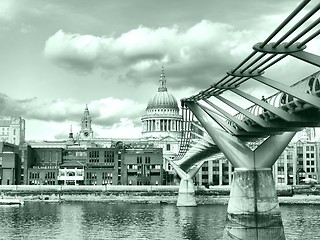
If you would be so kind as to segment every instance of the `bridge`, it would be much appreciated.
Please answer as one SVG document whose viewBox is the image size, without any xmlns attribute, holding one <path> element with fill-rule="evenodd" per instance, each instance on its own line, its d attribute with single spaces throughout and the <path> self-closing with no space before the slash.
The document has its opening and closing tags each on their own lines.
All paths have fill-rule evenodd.
<svg viewBox="0 0 320 240">
<path fill-rule="evenodd" d="M 181 100 L 183 120 L 183 136 L 179 154 L 171 164 L 181 178 L 177 206 L 196 206 L 194 191 L 194 185 L 192 178 L 201 167 L 202 163 L 207 160 L 216 160 L 225 157 L 231 162 L 234 168 L 233 178 L 227 212 L 227 222 L 224 233 L 224 239 L 285 239 L 281 215 L 271 168 L 296 133 L 306 127 L 320 127 L 320 56 L 306 51 L 308 46 L 317 39 L 320 33 L 319 25 L 320 21 L 319 13 L 320 3 L 312 3 L 308 0 L 300 3 L 293 11 L 264 41 L 255 44 L 251 53 L 233 69 L 226 72 L 224 77 L 199 93 Z M 268 70 L 279 64 L 284 58 L 295 58 L 303 66 L 314 66 L 316 70 L 313 74 L 293 83 L 288 79 L 272 79 L 267 76 Z M 247 91 L 248 86 L 254 86 L 258 89 L 266 87 L 271 94 L 268 98 L 254 96 Z M 310 9 L 306 12 L 307 4 L 313 4 Z"/>
</svg>

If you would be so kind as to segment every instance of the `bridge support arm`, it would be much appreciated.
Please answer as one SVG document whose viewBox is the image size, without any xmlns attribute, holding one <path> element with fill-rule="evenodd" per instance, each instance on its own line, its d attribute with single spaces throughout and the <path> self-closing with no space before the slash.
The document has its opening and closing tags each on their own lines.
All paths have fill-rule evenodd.
<svg viewBox="0 0 320 240">
<path fill-rule="evenodd" d="M 188 173 L 184 171 L 176 164 L 172 161 L 170 161 L 171 166 L 173 167 L 179 176 L 181 180 L 180 181 L 179 191 L 178 193 L 177 206 L 180 207 L 191 207 L 196 206 L 195 191 L 194 183 L 192 179 L 192 178 L 197 172 L 201 167 L 203 163 L 203 161 L 199 163 L 191 169 Z"/>
<path fill-rule="evenodd" d="M 293 52 L 289 54 L 292 55 L 292 56 L 309 63 L 314 65 L 320 67 L 320 56 L 310 53 L 303 51 L 299 51 L 297 52 Z"/>
<path fill-rule="evenodd" d="M 227 157 L 234 167 L 244 167 L 250 169 L 254 167 L 253 157 L 253 153 L 246 145 L 246 144 L 241 141 L 236 137 L 229 134 L 221 130 L 214 127 L 214 120 L 201 108 L 196 103 L 192 102 L 185 102 L 186 106 L 191 110 L 208 133 L 219 148 L 225 155 Z"/>
<path fill-rule="evenodd" d="M 260 146 L 255 149 L 254 153 L 256 161 L 256 167 L 259 168 L 271 168 L 275 162 L 277 160 L 284 150 L 288 145 L 296 133 L 297 132 L 285 132 L 284 134 L 271 136 L 263 142 Z"/>
</svg>

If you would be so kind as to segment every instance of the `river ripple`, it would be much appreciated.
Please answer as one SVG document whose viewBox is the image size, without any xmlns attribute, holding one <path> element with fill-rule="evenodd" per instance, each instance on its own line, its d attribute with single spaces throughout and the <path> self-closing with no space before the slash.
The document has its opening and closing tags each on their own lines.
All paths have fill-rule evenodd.
<svg viewBox="0 0 320 240">
<path fill-rule="evenodd" d="M 114 204 L 85 202 L 77 203 L 59 203 L 28 202 L 23 206 L 0 206 L 0 239 L 31 239 L 35 240 L 52 239 L 85 239 L 166 239 L 221 239 L 223 234 L 227 205 L 200 205 L 196 207 L 186 208 L 178 208 L 172 204 L 163 205 L 157 204 L 130 204 L 126 203 Z M 281 210 L 287 239 L 320 239 L 320 232 L 319 228 L 320 220 L 320 205 L 282 205 Z"/>
</svg>

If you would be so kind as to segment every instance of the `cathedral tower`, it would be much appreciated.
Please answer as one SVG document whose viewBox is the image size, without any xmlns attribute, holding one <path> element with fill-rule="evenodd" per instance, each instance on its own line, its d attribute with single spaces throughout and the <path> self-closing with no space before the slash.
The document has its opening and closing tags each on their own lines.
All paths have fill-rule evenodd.
<svg viewBox="0 0 320 240">
<path fill-rule="evenodd" d="M 80 140 L 85 140 L 92 139 L 93 137 L 93 133 L 91 125 L 92 120 L 90 116 L 90 115 L 87 104 L 86 107 L 84 111 L 83 116 L 81 120 L 81 128 L 79 136 Z"/>
</svg>

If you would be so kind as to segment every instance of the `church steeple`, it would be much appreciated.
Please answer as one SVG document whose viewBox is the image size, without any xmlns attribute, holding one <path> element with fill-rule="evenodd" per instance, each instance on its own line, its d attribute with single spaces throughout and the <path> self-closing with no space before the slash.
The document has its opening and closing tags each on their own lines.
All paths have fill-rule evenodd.
<svg viewBox="0 0 320 240">
<path fill-rule="evenodd" d="M 70 125 L 69 139 L 73 139 L 72 125 Z"/>
<path fill-rule="evenodd" d="M 166 79 L 164 73 L 164 68 L 162 65 L 162 72 L 160 76 L 159 83 L 158 93 L 159 92 L 166 92 L 167 90 L 166 83 Z"/>
<path fill-rule="evenodd" d="M 72 128 L 72 124 L 70 127 L 69 137 L 67 141 L 67 142 L 69 145 L 73 145 L 75 142 L 73 135 Z"/>
<path fill-rule="evenodd" d="M 84 115 L 83 113 L 84 117 L 86 116 L 90 116 L 88 108 L 88 107 L 87 103 L 84 111 Z"/>
<path fill-rule="evenodd" d="M 92 130 L 91 124 L 92 120 L 88 109 L 88 106 L 87 103 L 84 111 L 83 116 L 81 120 L 81 127 L 80 134 L 81 138 L 87 139 L 88 138 L 92 138 L 93 131 Z"/>
</svg>

